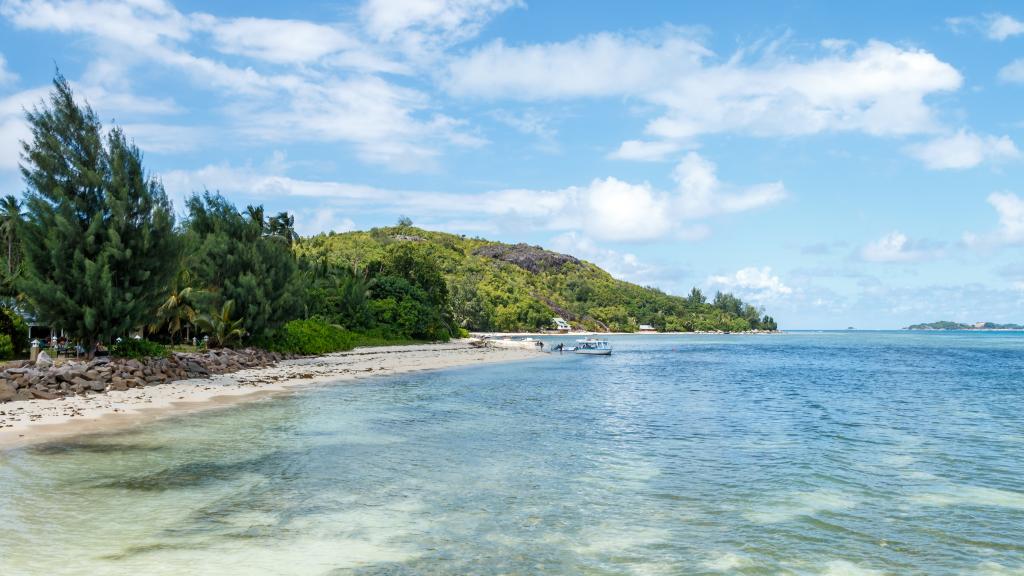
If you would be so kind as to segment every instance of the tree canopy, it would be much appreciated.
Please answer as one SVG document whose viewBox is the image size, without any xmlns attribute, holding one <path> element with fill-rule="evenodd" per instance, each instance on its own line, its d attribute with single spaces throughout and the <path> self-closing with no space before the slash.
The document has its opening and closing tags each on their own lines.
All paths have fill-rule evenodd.
<svg viewBox="0 0 1024 576">
<path fill-rule="evenodd" d="M 16 286 L 25 294 L 37 317 L 70 333 L 91 351 L 99 341 L 109 341 L 145 324 L 177 270 L 167 262 L 174 262 L 179 249 L 171 206 L 159 181 L 144 172 L 141 153 L 116 126 L 104 136 L 102 125 L 89 105 L 77 103 L 67 81 L 58 75 L 48 101 L 26 113 L 33 137 L 23 145 L 21 170 L 28 189 L 26 193 L 26 217 L 19 227 L 24 265 Z"/>
</svg>

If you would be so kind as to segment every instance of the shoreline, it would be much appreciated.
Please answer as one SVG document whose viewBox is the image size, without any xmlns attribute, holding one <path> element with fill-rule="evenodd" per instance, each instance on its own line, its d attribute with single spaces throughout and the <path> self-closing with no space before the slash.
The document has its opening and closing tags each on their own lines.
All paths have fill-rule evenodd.
<svg viewBox="0 0 1024 576">
<path fill-rule="evenodd" d="M 652 332 L 602 332 L 584 331 L 562 332 L 471 332 L 470 336 L 474 338 L 489 338 L 493 339 L 523 337 L 547 337 L 606 336 L 657 336 L 661 335 L 692 336 L 723 335 L 775 335 L 786 334 L 783 330 L 768 331 L 760 330 L 751 330 L 740 332 L 698 331 L 682 332 L 678 331 Z"/>
<path fill-rule="evenodd" d="M 282 361 L 272 367 L 248 369 L 204 379 L 187 379 L 147 387 L 53 400 L 29 400 L 0 404 L 0 451 L 31 444 L 143 425 L 162 418 L 252 402 L 312 387 L 387 375 L 541 358 L 541 352 L 522 349 L 511 349 L 473 346 L 468 339 L 441 344 L 369 347 L 320 356 Z"/>
</svg>

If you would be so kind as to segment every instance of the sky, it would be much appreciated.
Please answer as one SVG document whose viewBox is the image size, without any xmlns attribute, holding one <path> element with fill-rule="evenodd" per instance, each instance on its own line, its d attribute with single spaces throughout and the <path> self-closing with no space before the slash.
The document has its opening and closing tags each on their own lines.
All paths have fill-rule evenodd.
<svg viewBox="0 0 1024 576">
<path fill-rule="evenodd" d="M 365 0 L 361 2 L 217 2 L 0 0 L 0 194 L 22 194 L 18 142 L 29 137 L 23 111 L 43 101 L 57 68 L 108 125 L 118 124 L 143 151 L 147 168 L 161 179 L 179 211 L 191 193 L 217 190 L 239 205 L 263 204 L 269 213 L 290 210 L 302 235 L 391 225 L 405 215 L 421 227 L 510 242 L 527 242 L 587 259 L 623 279 L 685 295 L 691 288 L 730 291 L 766 309 L 784 329 L 893 328 L 934 320 L 1024 322 L 1024 109 L 1024 7 L 1012 2 L 531 2 L 515 0 Z"/>
</svg>

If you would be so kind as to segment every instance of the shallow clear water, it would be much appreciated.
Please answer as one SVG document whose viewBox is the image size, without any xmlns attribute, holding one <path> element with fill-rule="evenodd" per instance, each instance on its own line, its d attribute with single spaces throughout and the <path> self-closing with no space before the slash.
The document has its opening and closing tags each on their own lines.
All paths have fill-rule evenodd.
<svg viewBox="0 0 1024 576">
<path fill-rule="evenodd" d="M 0 574 L 720 574 L 1024 574 L 1024 335 L 1003 333 L 857 333 L 763 336 L 615 337 L 613 357 L 558 356 L 536 361 L 365 380 L 223 410 L 172 419 L 142 429 L 11 451 L 0 456 Z"/>
</svg>

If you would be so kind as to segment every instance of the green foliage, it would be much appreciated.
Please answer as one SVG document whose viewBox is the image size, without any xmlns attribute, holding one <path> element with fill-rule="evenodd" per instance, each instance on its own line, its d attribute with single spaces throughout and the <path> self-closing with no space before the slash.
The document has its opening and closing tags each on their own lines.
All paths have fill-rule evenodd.
<svg viewBox="0 0 1024 576">
<path fill-rule="evenodd" d="M 239 343 L 247 334 L 244 328 L 244 318 L 235 318 L 234 313 L 235 304 L 234 300 L 227 300 L 219 309 L 196 317 L 196 325 L 205 332 L 209 339 L 209 345 L 214 348 L 227 347 Z"/>
<path fill-rule="evenodd" d="M 306 317 L 318 316 L 324 318 L 328 323 L 340 325 L 350 330 L 364 330 L 373 325 L 373 316 L 369 304 L 371 281 L 365 274 L 348 267 L 332 264 L 324 258 L 301 257 L 299 261 L 300 274 L 305 290 L 303 301 Z"/>
<path fill-rule="evenodd" d="M 145 175 L 140 152 L 117 127 L 105 133 L 92 108 L 77 105 L 68 82 L 58 75 L 48 102 L 26 113 L 33 138 L 24 144 L 22 172 L 27 186 L 25 220 L 19 227 L 24 264 L 17 286 L 24 292 L 38 317 L 53 326 L 58 326 L 86 344 L 91 354 L 95 343 L 125 334 L 146 323 L 176 269 L 167 263 L 176 261 L 180 246 L 174 233 L 174 216 L 160 181 Z"/>
<path fill-rule="evenodd" d="M 301 308 L 300 303 L 296 260 L 288 240 L 277 233 L 270 234 L 263 218 L 263 207 L 250 207 L 244 215 L 221 195 L 206 193 L 201 196 L 194 196 L 186 202 L 189 214 L 185 229 L 187 252 L 185 267 L 192 275 L 195 284 L 206 291 L 196 299 L 202 309 L 220 308 L 226 301 L 233 301 L 238 315 L 244 318 L 243 328 L 246 333 L 257 339 L 267 336 L 287 321 L 297 317 Z"/>
<path fill-rule="evenodd" d="M 17 296 L 16 282 L 20 276 L 22 254 L 19 230 L 24 218 L 21 201 L 11 195 L 6 195 L 0 202 L 0 239 L 3 243 L 3 253 L 0 257 L 1 264 L 0 269 L 0 295 L 8 298 Z"/>
<path fill-rule="evenodd" d="M 423 230 L 406 223 L 396 227 L 340 234 L 326 234 L 303 240 L 297 247 L 298 253 L 325 260 L 335 265 L 372 270 L 371 303 L 376 324 L 395 325 L 403 332 L 416 325 L 416 306 L 403 300 L 439 302 L 439 295 L 445 297 L 441 321 L 449 326 L 449 334 L 460 328 L 477 331 L 533 331 L 550 326 L 553 316 L 561 316 L 576 326 L 596 330 L 635 331 L 640 324 L 650 324 L 661 330 L 695 331 L 775 329 L 774 320 L 730 294 L 719 294 L 717 307 L 696 287 L 686 298 L 671 296 L 662 291 L 617 280 L 595 265 L 525 245 L 499 245 L 483 240 Z M 422 283 L 416 265 L 426 267 L 430 280 Z M 434 272 L 440 272 L 447 290 L 440 291 Z M 387 278 L 394 269 L 407 285 Z M 381 265 L 393 258 L 391 268 Z"/>
<path fill-rule="evenodd" d="M 0 309 L 0 335 L 6 335 L 11 343 L 11 357 L 23 358 L 28 356 L 29 348 L 29 330 L 28 326 L 22 317 L 14 309 L 4 307 Z M 5 356 L 0 356 L 0 358 L 9 359 Z"/>
<path fill-rule="evenodd" d="M 369 267 L 374 277 L 370 292 L 372 300 L 369 304 L 376 324 L 385 327 L 393 333 L 408 338 L 422 340 L 448 340 L 452 332 L 452 321 L 449 304 L 447 283 L 442 273 L 440 262 L 429 245 L 412 242 L 400 242 L 387 245 L 380 260 L 371 263 Z"/>
<path fill-rule="evenodd" d="M 0 360 L 9 360 L 15 358 L 15 351 L 10 336 L 6 334 L 0 334 Z"/>
<path fill-rule="evenodd" d="M 381 328 L 376 328 L 370 330 L 352 333 L 353 339 L 353 346 L 357 347 L 366 346 L 381 346 L 402 345 L 415 343 L 420 341 L 411 338 L 391 333 Z"/>
<path fill-rule="evenodd" d="M 116 343 L 110 348 L 111 355 L 117 357 L 138 359 L 149 358 L 160 358 L 167 357 L 169 353 L 166 347 L 158 343 L 142 339 L 126 338 Z"/>
<path fill-rule="evenodd" d="M 258 343 L 265 349 L 285 353 L 291 353 L 305 355 L 315 355 L 348 350 L 354 346 L 357 340 L 356 335 L 336 325 L 330 324 L 320 318 L 313 318 L 304 320 L 294 320 L 287 323 L 278 330 L 269 338 Z"/>
<path fill-rule="evenodd" d="M 985 322 L 977 324 L 968 324 L 950 321 L 938 321 L 930 323 L 916 324 L 904 328 L 910 330 L 1024 330 L 1024 326 L 1017 324 L 1001 324 L 990 322 Z"/>
<path fill-rule="evenodd" d="M 316 355 L 349 350 L 359 346 L 379 346 L 408 344 L 418 341 L 380 328 L 357 332 L 353 332 L 316 317 L 310 319 L 289 321 L 270 337 L 256 343 L 267 350 L 305 355 Z"/>
<path fill-rule="evenodd" d="M 182 330 L 195 323 L 197 313 L 193 305 L 194 297 L 202 293 L 190 286 L 190 276 L 186 270 L 181 270 L 170 287 L 170 291 L 156 310 L 154 322 L 150 326 L 151 331 L 157 331 L 164 328 L 170 336 L 173 344 Z"/>
</svg>

